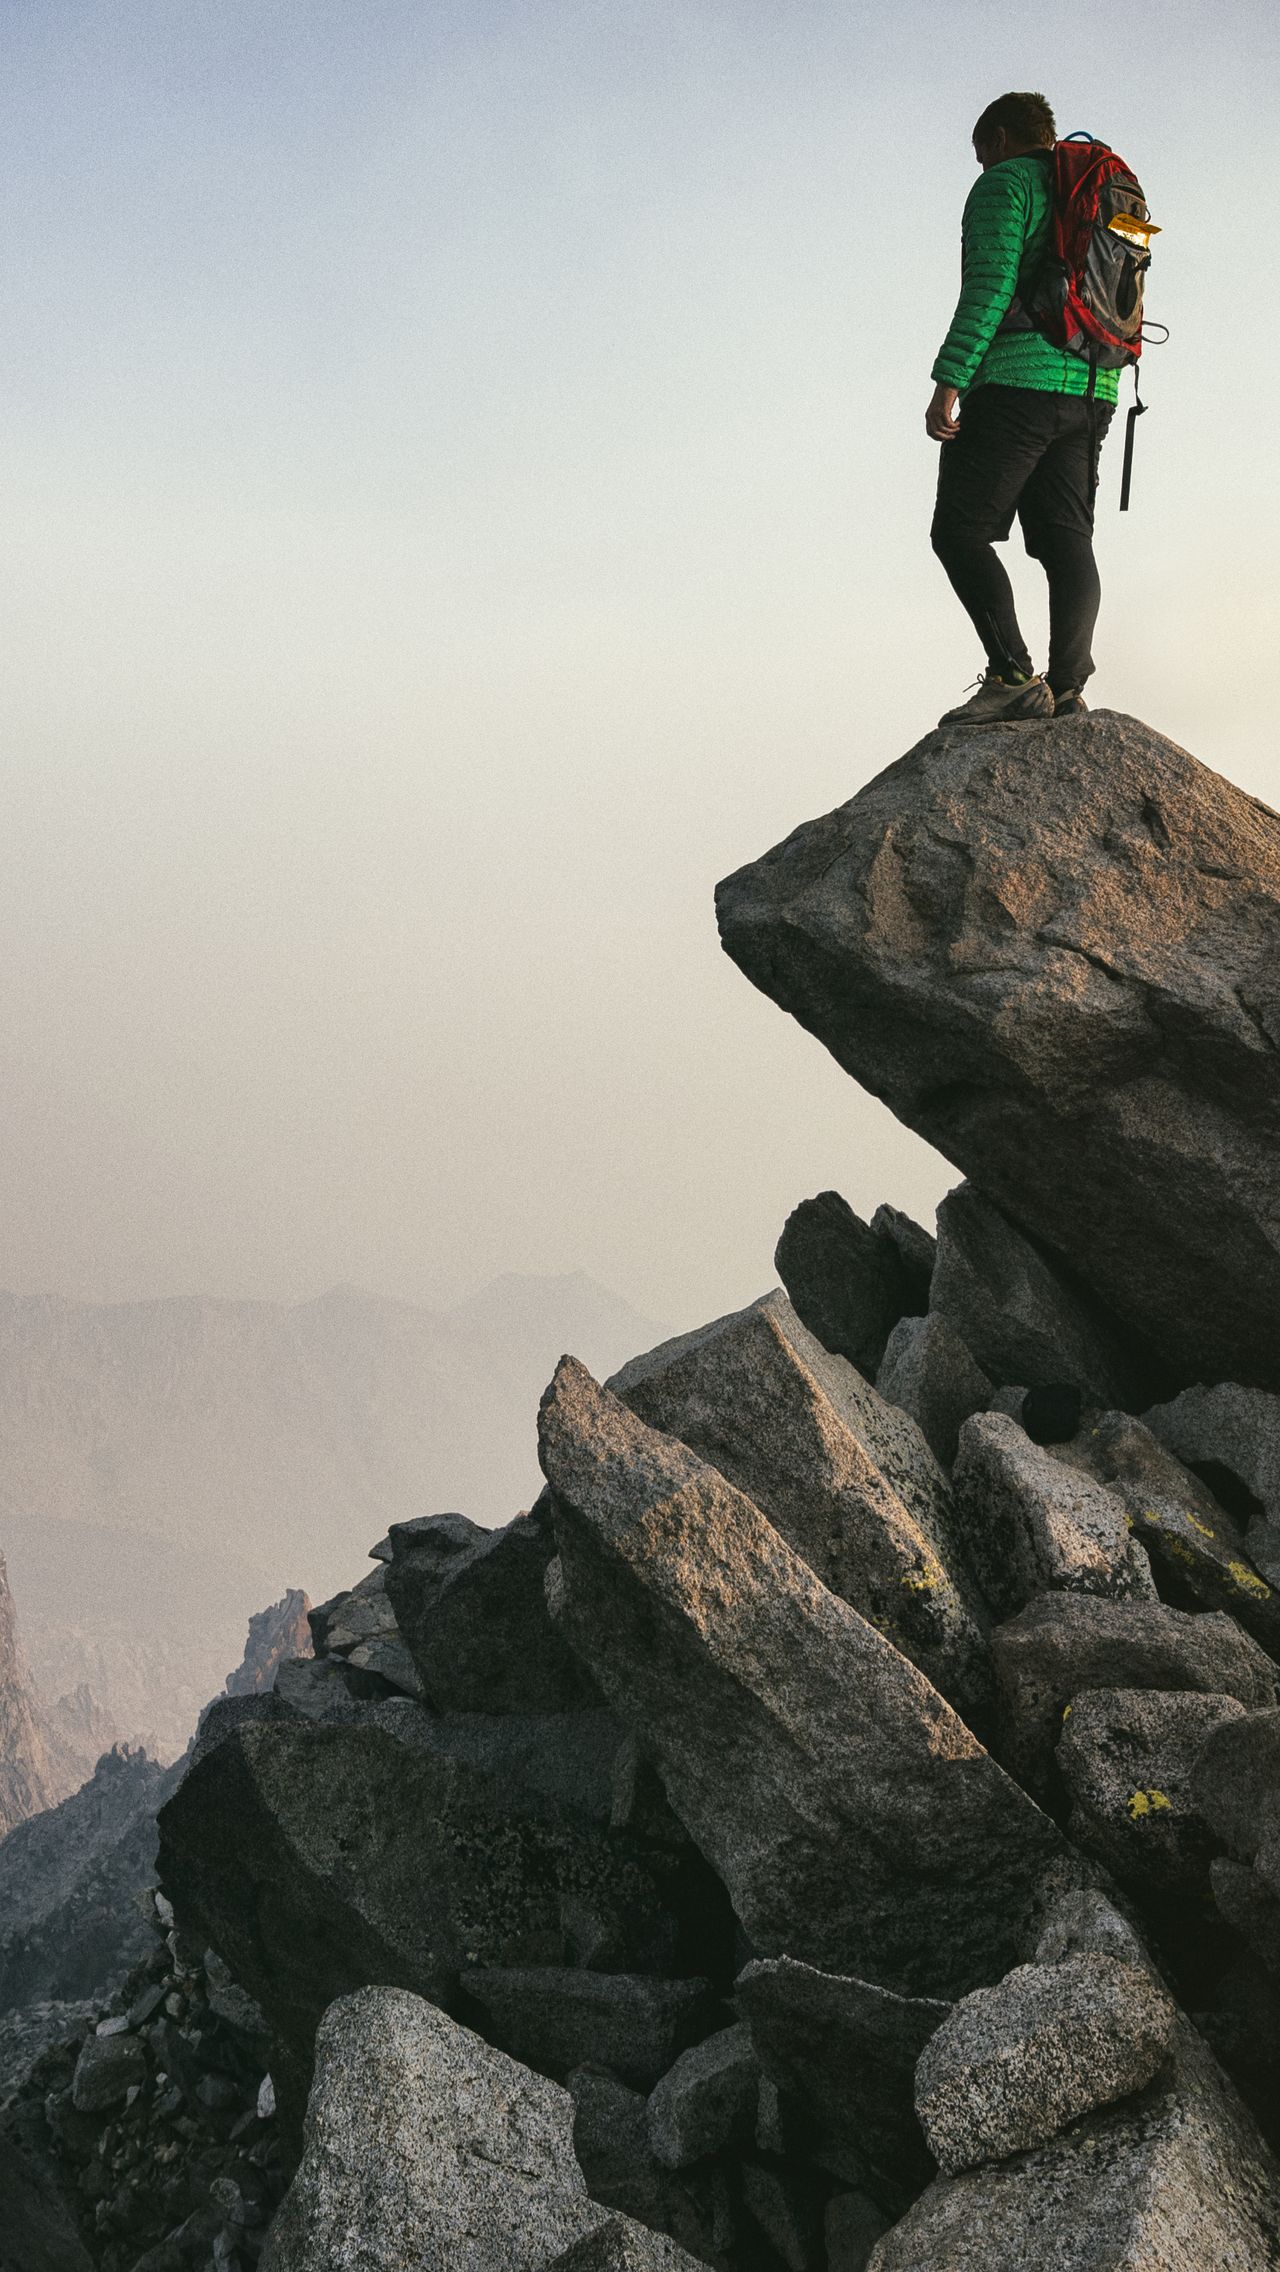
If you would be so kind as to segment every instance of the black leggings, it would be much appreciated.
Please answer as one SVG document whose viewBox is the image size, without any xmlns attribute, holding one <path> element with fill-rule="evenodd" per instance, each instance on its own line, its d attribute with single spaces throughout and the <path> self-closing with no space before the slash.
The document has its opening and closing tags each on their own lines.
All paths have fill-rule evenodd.
<svg viewBox="0 0 1280 2272">
<path fill-rule="evenodd" d="M 1057 694 L 1080 689 L 1094 669 L 1090 643 L 1100 604 L 1100 584 L 1091 541 L 1099 455 L 1113 407 L 1083 397 L 987 385 L 969 395 L 961 411 L 959 435 L 942 446 L 937 500 L 932 529 L 932 545 L 982 642 L 991 668 L 1031 670 L 1032 662 L 1017 620 L 1012 588 L 993 545 L 1008 538 L 1016 511 L 1028 553 L 1045 567 L 1049 589 L 1050 640 L 1047 679 Z"/>
</svg>

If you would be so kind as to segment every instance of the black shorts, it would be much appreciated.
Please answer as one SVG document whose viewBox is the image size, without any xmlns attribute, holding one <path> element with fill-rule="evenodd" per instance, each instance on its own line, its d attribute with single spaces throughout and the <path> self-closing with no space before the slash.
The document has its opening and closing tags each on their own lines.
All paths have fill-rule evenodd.
<svg viewBox="0 0 1280 2272">
<path fill-rule="evenodd" d="M 987 384 L 970 393 L 960 409 L 958 436 L 941 444 L 937 498 L 932 536 L 958 536 L 987 543 L 1007 540 L 1016 511 L 1030 555 L 1038 556 L 1040 531 L 1057 528 L 1092 535 L 1100 450 L 1115 406 L 1082 396 Z"/>
</svg>

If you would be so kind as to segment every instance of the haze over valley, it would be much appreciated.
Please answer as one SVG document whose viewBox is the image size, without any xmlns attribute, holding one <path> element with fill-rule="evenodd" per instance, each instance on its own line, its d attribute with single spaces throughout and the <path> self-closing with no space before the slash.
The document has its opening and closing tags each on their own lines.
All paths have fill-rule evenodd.
<svg viewBox="0 0 1280 2272">
<path fill-rule="evenodd" d="M 340 1288 L 301 1304 L 190 1298 L 104 1305 L 0 1295 L 0 1541 L 35 1682 L 48 1702 L 86 1684 L 121 1736 L 148 1739 L 166 1759 L 184 1746 L 200 1710 L 241 1658 L 248 1616 L 296 1585 L 317 1602 L 342 1585 L 391 1521 L 449 1509 L 491 1526 L 527 1507 L 539 1488 L 534 1435 L 538 1396 L 566 1348 L 604 1374 L 663 1337 L 664 1329 L 580 1272 L 554 1278 L 502 1276 L 446 1311 Z"/>
</svg>

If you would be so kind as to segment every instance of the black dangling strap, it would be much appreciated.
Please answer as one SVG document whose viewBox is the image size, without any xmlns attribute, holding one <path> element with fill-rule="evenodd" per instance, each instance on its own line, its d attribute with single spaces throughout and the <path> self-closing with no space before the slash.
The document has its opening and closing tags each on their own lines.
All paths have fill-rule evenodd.
<svg viewBox="0 0 1280 2272">
<path fill-rule="evenodd" d="M 1090 472 L 1089 504 L 1091 514 L 1096 500 L 1100 469 L 1100 441 L 1097 428 L 1097 401 L 1096 392 L 1097 370 L 1097 345 L 1090 347 L 1088 362 L 1089 370 L 1087 393 L 1089 457 Z"/>
<path fill-rule="evenodd" d="M 1134 366 L 1135 398 L 1127 416 L 1119 510 L 1126 513 L 1129 508 L 1136 421 L 1145 411 L 1147 407 L 1141 400 L 1138 391 L 1137 365 Z"/>
</svg>

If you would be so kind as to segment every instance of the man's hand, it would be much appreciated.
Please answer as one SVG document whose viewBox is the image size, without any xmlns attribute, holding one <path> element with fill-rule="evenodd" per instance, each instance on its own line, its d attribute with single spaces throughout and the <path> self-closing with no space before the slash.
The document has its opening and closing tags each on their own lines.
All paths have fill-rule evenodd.
<svg viewBox="0 0 1280 2272">
<path fill-rule="evenodd" d="M 941 382 L 936 386 L 925 415 L 926 432 L 933 441 L 944 442 L 956 437 L 959 431 L 958 415 L 959 397 L 956 389 Z"/>
</svg>

